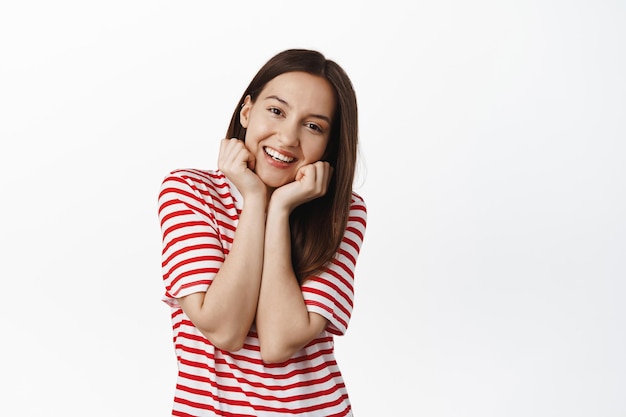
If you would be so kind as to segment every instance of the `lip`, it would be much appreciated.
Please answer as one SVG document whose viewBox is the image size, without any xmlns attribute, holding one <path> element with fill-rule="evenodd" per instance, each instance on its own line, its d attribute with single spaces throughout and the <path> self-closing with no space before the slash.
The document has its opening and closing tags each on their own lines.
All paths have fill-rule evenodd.
<svg viewBox="0 0 626 417">
<path fill-rule="evenodd" d="M 293 154 L 275 148 L 269 147 L 269 148 L 277 152 L 294 159 L 290 162 L 287 162 L 276 160 L 264 150 L 268 147 L 263 147 L 263 153 L 264 157 L 268 164 L 274 167 L 282 169 L 288 168 L 298 160 Z"/>
</svg>

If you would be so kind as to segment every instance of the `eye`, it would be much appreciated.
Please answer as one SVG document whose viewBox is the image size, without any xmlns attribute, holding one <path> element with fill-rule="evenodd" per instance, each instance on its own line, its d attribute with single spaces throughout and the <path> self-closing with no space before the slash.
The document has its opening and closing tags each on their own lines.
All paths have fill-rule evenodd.
<svg viewBox="0 0 626 417">
<path fill-rule="evenodd" d="M 323 133 L 324 131 L 322 127 L 314 123 L 310 122 L 309 122 L 304 125 L 308 128 L 318 133 Z"/>
<path fill-rule="evenodd" d="M 283 111 L 278 108 L 274 107 L 270 107 L 269 109 L 268 107 L 268 111 L 273 114 L 279 116 L 283 115 Z"/>
</svg>

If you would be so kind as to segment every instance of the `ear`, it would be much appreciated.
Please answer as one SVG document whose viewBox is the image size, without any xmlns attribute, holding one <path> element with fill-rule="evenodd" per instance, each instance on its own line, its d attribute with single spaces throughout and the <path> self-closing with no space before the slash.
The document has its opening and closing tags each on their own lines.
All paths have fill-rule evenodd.
<svg viewBox="0 0 626 417">
<path fill-rule="evenodd" d="M 247 128 L 249 123 L 249 117 L 252 104 L 250 95 L 247 95 L 245 98 L 240 111 L 240 123 L 243 128 Z"/>
</svg>

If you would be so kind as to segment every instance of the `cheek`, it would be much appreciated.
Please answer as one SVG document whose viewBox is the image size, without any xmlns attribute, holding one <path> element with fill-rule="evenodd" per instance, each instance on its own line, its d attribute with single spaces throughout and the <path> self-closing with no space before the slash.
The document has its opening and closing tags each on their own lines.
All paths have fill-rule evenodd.
<svg viewBox="0 0 626 417">
<path fill-rule="evenodd" d="M 272 125 L 270 121 L 264 119 L 259 117 L 254 118 L 256 119 L 251 119 L 251 122 L 250 122 L 246 132 L 246 138 L 250 137 L 253 140 L 257 140 L 262 137 L 267 135 L 274 130 L 275 130 Z"/>
<path fill-rule="evenodd" d="M 255 138 L 254 132 L 246 129 L 246 133 L 244 139 L 244 143 L 245 147 L 249 152 L 254 153 L 258 147 L 258 142 Z"/>
<path fill-rule="evenodd" d="M 326 141 L 322 143 L 316 143 L 312 146 L 310 151 L 311 159 L 314 159 L 315 161 L 319 161 L 324 155 L 326 151 L 328 145 L 328 141 Z"/>
</svg>

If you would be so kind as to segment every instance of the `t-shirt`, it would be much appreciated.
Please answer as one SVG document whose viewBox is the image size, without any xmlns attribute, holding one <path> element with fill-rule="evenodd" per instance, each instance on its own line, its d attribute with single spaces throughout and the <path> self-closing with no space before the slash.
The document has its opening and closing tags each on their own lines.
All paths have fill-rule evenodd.
<svg viewBox="0 0 626 417">
<path fill-rule="evenodd" d="M 253 324 L 241 349 L 233 353 L 218 349 L 195 327 L 179 306 L 177 299 L 193 293 L 206 292 L 231 248 L 243 202 L 242 197 L 234 185 L 219 171 L 185 169 L 172 172 L 163 180 L 159 197 L 159 215 L 163 238 L 162 267 L 165 290 L 163 300 L 171 309 L 174 348 L 178 364 L 178 373 L 172 415 L 181 416 L 248 416 L 252 417 L 286 415 L 311 416 L 352 416 L 351 406 L 342 375 L 335 359 L 333 336 L 345 334 L 352 311 L 354 291 L 354 270 L 366 227 L 366 207 L 362 198 L 353 192 L 348 223 L 340 247 L 332 260 L 320 272 L 306 280 L 300 287 L 308 310 L 323 315 L 329 323 L 323 332 L 284 363 L 266 364 L 261 359 L 258 335 Z"/>
</svg>

